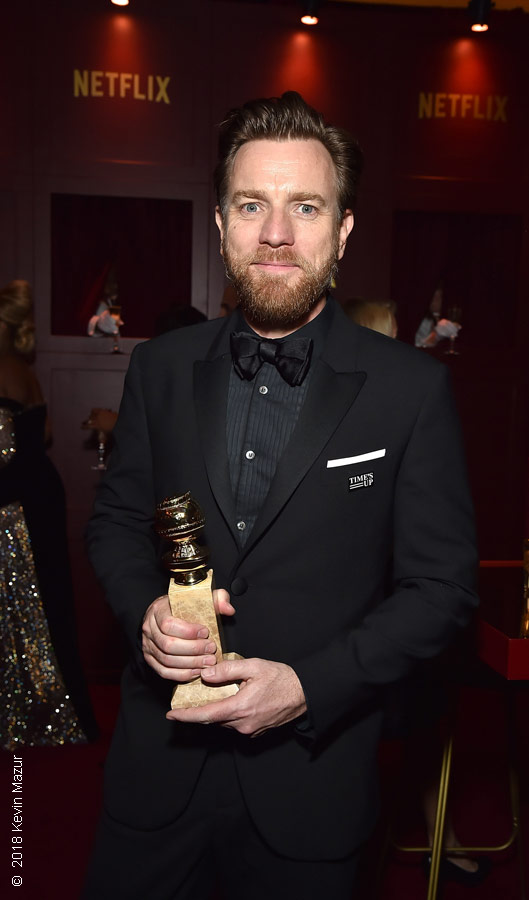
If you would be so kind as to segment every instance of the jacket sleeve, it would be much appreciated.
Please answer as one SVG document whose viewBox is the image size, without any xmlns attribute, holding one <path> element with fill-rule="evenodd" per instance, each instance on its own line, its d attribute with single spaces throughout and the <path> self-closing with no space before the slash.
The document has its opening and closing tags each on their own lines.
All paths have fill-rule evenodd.
<svg viewBox="0 0 529 900">
<path fill-rule="evenodd" d="M 118 419 L 113 433 L 114 443 L 107 470 L 98 491 L 94 508 L 94 513 L 87 530 L 87 545 L 93 567 L 106 592 L 106 597 L 125 633 L 136 661 L 144 664 L 141 648 L 141 627 L 145 610 L 155 598 L 167 592 L 168 575 L 163 572 L 158 560 L 158 540 L 153 529 L 155 502 L 151 448 L 143 395 L 140 361 L 141 349 L 141 344 L 134 349 L 126 379 Z"/>
<path fill-rule="evenodd" d="M 448 372 L 443 365 L 436 371 L 433 385 L 426 393 L 419 409 L 397 472 L 393 493 L 392 583 L 389 595 L 366 615 L 358 627 L 337 637 L 332 644 L 296 663 L 295 668 L 307 698 L 313 737 L 319 737 L 346 717 L 357 714 L 363 707 L 377 699 L 380 688 L 406 676 L 419 660 L 435 657 L 446 647 L 459 630 L 467 624 L 478 601 L 475 591 L 477 560 L 472 509 L 458 419 L 448 379 Z"/>
</svg>

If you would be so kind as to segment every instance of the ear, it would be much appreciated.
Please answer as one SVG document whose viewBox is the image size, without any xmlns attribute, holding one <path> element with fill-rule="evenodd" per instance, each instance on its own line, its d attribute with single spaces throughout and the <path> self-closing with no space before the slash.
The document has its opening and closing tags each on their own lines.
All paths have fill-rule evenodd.
<svg viewBox="0 0 529 900">
<path fill-rule="evenodd" d="M 343 257 L 348 237 L 352 230 L 354 225 L 354 217 L 351 209 L 346 209 L 343 215 L 339 229 L 338 254 L 338 260 Z"/>
<path fill-rule="evenodd" d="M 224 225 L 220 208 L 219 206 L 216 206 L 215 211 L 215 220 L 220 233 L 220 237 L 221 241 L 220 246 L 220 252 L 222 256 L 223 254 L 224 229 Z"/>
</svg>

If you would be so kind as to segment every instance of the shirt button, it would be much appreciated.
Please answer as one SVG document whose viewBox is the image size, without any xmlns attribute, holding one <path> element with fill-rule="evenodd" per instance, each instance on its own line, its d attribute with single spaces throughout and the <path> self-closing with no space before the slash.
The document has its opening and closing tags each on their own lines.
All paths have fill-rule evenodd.
<svg viewBox="0 0 529 900">
<path fill-rule="evenodd" d="M 263 385 L 259 387 L 259 393 L 263 394 L 263 395 L 268 393 L 268 388 L 264 385 Z"/>
<path fill-rule="evenodd" d="M 240 531 L 244 531 L 244 530 L 246 527 L 246 523 L 243 521 L 239 521 L 237 524 L 237 529 Z"/>
<path fill-rule="evenodd" d="M 253 450 L 250 450 L 246 451 L 245 455 L 248 460 L 251 460 L 255 458 L 255 453 Z"/>
</svg>

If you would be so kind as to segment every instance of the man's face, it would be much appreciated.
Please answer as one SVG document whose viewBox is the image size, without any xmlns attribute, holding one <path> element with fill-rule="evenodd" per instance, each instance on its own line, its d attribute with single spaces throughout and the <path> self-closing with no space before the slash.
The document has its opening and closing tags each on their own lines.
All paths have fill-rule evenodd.
<svg viewBox="0 0 529 900">
<path fill-rule="evenodd" d="M 266 330 L 293 330 L 311 319 L 320 311 L 338 260 L 342 257 L 347 237 L 353 226 L 353 214 L 348 210 L 341 221 L 337 222 L 337 197 L 333 162 L 326 148 L 318 140 L 295 140 L 291 141 L 259 140 L 245 143 L 236 154 L 229 184 L 225 221 L 217 208 L 216 219 L 221 235 L 221 248 L 228 275 L 234 284 L 249 322 Z"/>
</svg>

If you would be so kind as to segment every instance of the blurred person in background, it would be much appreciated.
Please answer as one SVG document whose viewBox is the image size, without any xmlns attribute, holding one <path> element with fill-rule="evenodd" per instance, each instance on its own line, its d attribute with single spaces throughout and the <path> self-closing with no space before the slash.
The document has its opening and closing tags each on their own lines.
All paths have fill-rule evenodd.
<svg viewBox="0 0 529 900">
<path fill-rule="evenodd" d="M 433 348 L 442 340 L 446 338 L 456 338 L 461 328 L 460 323 L 452 321 L 447 318 L 441 318 L 442 307 L 443 303 L 443 290 L 442 286 L 438 285 L 435 290 L 432 299 L 426 312 L 421 321 L 415 334 L 415 346 L 420 348 L 429 349 Z"/>
<path fill-rule="evenodd" d="M 1 747 L 11 750 L 22 747 L 84 742 L 96 736 L 97 730 L 82 670 L 77 643 L 73 594 L 67 544 L 65 495 L 60 476 L 46 453 L 46 445 L 51 437 L 44 400 L 38 381 L 31 367 L 35 346 L 33 307 L 30 285 L 25 281 L 15 279 L 0 291 L 0 586 L 2 600 L 0 635 L 1 639 L 0 674 L 2 701 L 0 708 Z"/>
<path fill-rule="evenodd" d="M 393 338 L 397 337 L 398 329 L 395 314 L 395 303 L 392 301 L 371 301 L 360 298 L 353 298 L 346 301 L 342 304 L 344 311 L 352 320 L 358 324 Z"/>
<path fill-rule="evenodd" d="M 234 286 L 230 283 L 226 285 L 223 293 L 218 316 L 223 317 L 229 316 L 234 310 L 238 304 L 238 297 Z"/>
</svg>

